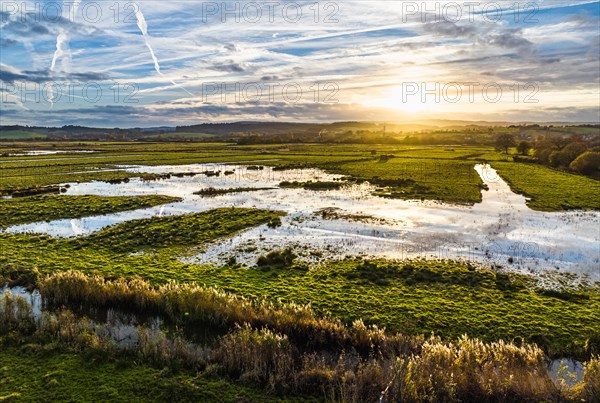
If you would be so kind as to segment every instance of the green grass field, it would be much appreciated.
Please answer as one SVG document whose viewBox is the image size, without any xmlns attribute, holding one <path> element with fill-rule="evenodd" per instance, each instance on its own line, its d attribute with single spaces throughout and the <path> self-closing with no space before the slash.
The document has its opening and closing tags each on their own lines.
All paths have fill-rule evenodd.
<svg viewBox="0 0 600 403">
<path fill-rule="evenodd" d="M 509 162 L 505 156 L 490 148 L 474 147 L 419 147 L 380 145 L 286 145 L 242 146 L 220 143 L 150 143 L 146 144 L 128 143 L 60 143 L 60 149 L 89 149 L 101 152 L 89 155 L 57 155 L 30 157 L 4 157 L 0 162 L 0 192 L 9 193 L 13 190 L 60 183 L 118 179 L 137 176 L 114 168 L 119 164 L 144 164 L 148 165 L 229 162 L 259 163 L 265 165 L 304 167 L 318 167 L 328 171 L 371 181 L 381 186 L 380 194 L 395 198 L 437 200 L 455 203 L 473 204 L 481 200 L 481 180 L 472 167 L 483 159 L 498 169 L 502 177 L 508 181 L 514 191 L 531 197 L 530 207 L 537 210 L 554 211 L 577 209 L 600 209 L 597 195 L 600 185 L 597 180 L 553 170 L 546 167 L 528 164 Z M 27 144 L 15 143 L 10 146 L 12 151 L 35 148 L 52 149 L 52 143 Z"/>
<path fill-rule="evenodd" d="M 46 134 L 29 131 L 13 130 L 8 130 L 0 132 L 0 140 L 7 141 L 7 140 L 14 141 L 36 139 L 46 139 L 47 135 Z"/>
<path fill-rule="evenodd" d="M 36 266 L 42 272 L 73 269 L 113 277 L 139 275 L 155 283 L 163 283 L 172 280 L 209 284 L 254 298 L 266 297 L 275 301 L 279 298 L 301 303 L 310 302 L 323 312 L 330 311 L 347 321 L 359 318 L 396 330 L 407 329 L 413 333 L 432 331 L 453 338 L 464 332 L 480 337 L 540 339 L 555 349 L 569 351 L 580 348 L 586 338 L 598 328 L 567 326 L 579 316 L 591 315 L 585 304 L 553 298 L 524 289 L 505 291 L 489 279 L 472 287 L 465 283 L 429 282 L 409 284 L 401 276 L 382 279 L 383 284 L 357 281 L 353 276 L 357 264 L 349 262 L 335 263 L 308 272 L 278 271 L 267 272 L 230 267 L 218 268 L 183 263 L 176 258 L 185 245 L 194 245 L 196 251 L 201 250 L 203 244 L 246 228 L 267 223 L 280 213 L 225 210 L 218 212 L 124 223 L 77 240 L 58 240 L 42 236 L 0 234 L 2 270 L 6 273 Z M 480 179 L 472 168 L 481 158 L 489 161 L 510 182 L 514 189 L 534 197 L 531 207 L 543 210 L 560 210 L 568 208 L 597 208 L 597 181 L 536 166 L 505 161 L 503 155 L 486 148 L 462 147 L 408 147 L 359 145 L 321 146 L 302 145 L 276 146 L 238 146 L 222 144 L 139 144 L 92 143 L 88 144 L 68 144 L 64 147 L 95 149 L 101 154 L 57 157 L 53 156 L 4 158 L 1 163 L 4 172 L 0 182 L 4 189 L 53 183 L 74 179 L 85 180 L 124 176 L 121 171 L 98 173 L 93 169 L 111 167 L 115 164 L 180 164 L 210 162 L 258 161 L 262 164 L 281 166 L 314 166 L 357 178 L 362 178 L 387 185 L 397 180 L 405 180 L 401 186 L 393 186 L 397 197 L 434 199 L 463 203 L 477 202 L 480 197 Z M 3 208 L 2 225 L 56 218 L 80 217 L 85 215 L 123 210 L 171 201 L 160 197 L 129 199 L 87 197 L 55 200 L 50 195 L 1 201 Z M 466 266 L 459 264 L 444 264 L 434 270 L 464 272 Z M 586 302 L 597 307 L 596 296 L 590 295 Z M 516 176 L 512 173 L 522 169 L 532 170 Z M 380 154 L 394 156 L 381 161 Z M 147 251 L 135 257 L 129 253 Z"/>
<path fill-rule="evenodd" d="M 106 276 L 131 278 L 139 276 L 155 284 L 163 284 L 169 280 L 209 285 L 257 300 L 284 301 L 302 304 L 309 303 L 321 313 L 330 313 L 348 323 L 357 319 L 408 334 L 434 333 L 453 340 L 464 334 L 490 341 L 498 339 L 521 339 L 538 343 L 554 355 L 582 355 L 586 339 L 600 335 L 600 297 L 597 291 L 570 292 L 551 294 L 535 290 L 526 277 L 474 270 L 464 263 L 421 261 L 365 263 L 359 260 L 333 261 L 309 270 L 232 267 L 216 267 L 183 263 L 176 257 L 201 250 L 206 242 L 231 235 L 245 228 L 263 224 L 278 217 L 281 213 L 258 210 L 222 209 L 190 215 L 139 220 L 118 224 L 88 236 L 71 239 L 53 239 L 45 236 L 0 234 L 0 247 L 3 251 L 0 261 L 1 274 L 11 278 L 21 271 L 35 267 L 42 273 L 71 270 Z M 142 251 L 146 253 L 130 255 Z"/>
<path fill-rule="evenodd" d="M 531 164 L 498 161 L 491 163 L 492 167 L 496 168 L 500 176 L 507 181 L 513 191 L 529 198 L 528 206 L 535 210 L 548 211 L 573 210 L 577 209 L 592 210 L 600 210 L 600 181 L 574 174 L 554 170 L 544 166 Z"/>
<path fill-rule="evenodd" d="M 496 268 L 476 269 L 466 262 L 419 260 L 394 261 L 350 259 L 325 261 L 319 264 L 272 264 L 265 258 L 262 264 L 251 268 L 229 261 L 225 266 L 186 263 L 185 258 L 203 251 L 209 243 L 234 236 L 241 231 L 261 225 L 276 226 L 282 212 L 256 209 L 226 208 L 198 213 L 128 221 L 85 236 L 59 239 L 41 235 L 0 233 L 0 285 L 9 280 L 32 286 L 42 275 L 73 270 L 110 279 L 145 279 L 154 287 L 171 283 L 204 285 L 274 307 L 287 303 L 312 306 L 317 315 L 338 319 L 348 326 L 356 320 L 410 336 L 435 334 L 445 340 L 455 340 L 465 334 L 489 342 L 499 340 L 537 343 L 549 356 L 587 359 L 600 349 L 600 283 L 589 284 L 585 287 L 554 290 L 540 289 L 532 277 L 502 272 Z M 0 190 L 9 193 L 15 190 L 67 182 L 116 179 L 137 176 L 114 168 L 119 164 L 146 164 L 150 165 L 233 162 L 281 167 L 315 167 L 346 176 L 349 181 L 368 180 L 380 188 L 376 192 L 385 197 L 436 200 L 469 205 L 481 201 L 481 181 L 473 166 L 487 160 L 515 190 L 532 198 L 528 206 L 538 210 L 598 209 L 598 181 L 534 165 L 513 162 L 489 147 L 415 147 L 359 145 L 320 146 L 312 145 L 242 146 L 215 143 L 209 144 L 66 143 L 57 145 L 58 149 L 92 149 L 100 152 L 92 154 L 0 158 Z M 54 344 L 41 345 L 14 335 L 0 342 L 0 400 L 33 401 L 45 400 L 86 401 L 101 400 L 261 401 L 282 401 L 286 399 L 208 371 L 155 368 L 147 362 Z M 178 200 L 167 196 L 116 197 L 43 195 L 0 200 L 0 227 L 36 221 L 90 216 L 153 206 Z M 52 144 L 13 143 L 2 149 L 14 151 L 52 148 Z"/>
<path fill-rule="evenodd" d="M 362 162 L 343 163 L 339 165 L 340 172 L 356 177 L 361 177 L 376 183 L 381 182 L 386 184 L 385 180 L 406 180 L 413 181 L 405 185 L 398 185 L 384 186 L 383 194 L 388 193 L 397 198 L 437 200 L 446 202 L 465 203 L 471 204 L 481 201 L 481 180 L 475 171 L 473 162 L 451 159 L 432 159 L 405 157 L 401 154 L 401 158 L 394 158 L 385 162 L 371 160 Z"/>
<path fill-rule="evenodd" d="M 600 296 L 596 291 L 553 296 L 526 287 L 527 280 L 514 275 L 497 274 L 489 271 L 473 271 L 462 263 L 416 261 L 400 263 L 380 261 L 367 264 L 359 260 L 347 260 L 316 267 L 306 272 L 295 270 L 252 270 L 228 267 L 199 269 L 197 281 L 203 284 L 213 285 L 233 293 L 257 299 L 283 300 L 302 304 L 309 303 L 320 312 L 329 312 L 349 323 L 360 318 L 369 323 L 384 326 L 390 330 L 412 334 L 436 334 L 448 339 L 455 339 L 464 334 L 490 341 L 500 339 L 508 340 L 521 339 L 539 343 L 553 355 L 570 354 L 583 351 L 585 340 L 600 334 Z"/>
<path fill-rule="evenodd" d="M 167 401 L 224 402 L 247 402 L 254 401 L 269 402 L 294 400 L 276 397 L 252 388 L 242 386 L 198 372 L 174 372 L 170 370 L 137 363 L 125 355 L 117 359 L 108 357 L 102 352 L 89 351 L 85 355 L 78 351 L 51 345 L 28 344 L 20 347 L 3 347 L 0 351 L 0 401 L 140 401 L 163 402 Z"/>
</svg>

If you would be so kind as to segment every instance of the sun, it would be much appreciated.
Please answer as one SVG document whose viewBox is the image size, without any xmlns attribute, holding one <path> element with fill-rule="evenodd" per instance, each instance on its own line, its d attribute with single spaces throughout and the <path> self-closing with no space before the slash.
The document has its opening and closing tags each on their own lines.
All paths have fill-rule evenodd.
<svg viewBox="0 0 600 403">
<path fill-rule="evenodd" d="M 421 92 L 420 86 L 417 84 L 408 83 L 396 86 L 391 86 L 381 90 L 377 95 L 373 95 L 366 103 L 367 106 L 389 109 L 407 113 L 417 113 L 434 112 L 440 106 L 435 103 L 435 97 L 431 96 L 423 98 Z"/>
</svg>

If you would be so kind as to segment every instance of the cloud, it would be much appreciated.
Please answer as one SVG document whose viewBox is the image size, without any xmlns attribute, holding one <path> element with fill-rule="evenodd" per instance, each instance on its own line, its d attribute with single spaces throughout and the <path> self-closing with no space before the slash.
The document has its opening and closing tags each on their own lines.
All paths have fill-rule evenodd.
<svg viewBox="0 0 600 403">
<path fill-rule="evenodd" d="M 30 38 L 34 35 L 40 36 L 47 35 L 57 36 L 61 30 L 68 30 L 79 35 L 96 35 L 104 31 L 98 25 L 85 23 L 79 23 L 60 16 L 50 18 L 44 13 L 26 13 L 21 16 L 7 15 L 1 19 L 7 21 L 2 27 L 3 35 L 10 35 L 14 37 Z"/>
<path fill-rule="evenodd" d="M 62 73 L 55 73 L 48 69 L 44 70 L 26 70 L 18 73 L 16 70 L 9 71 L 7 65 L 2 65 L 0 72 L 0 81 L 12 84 L 15 82 L 28 82 L 41 84 L 42 83 L 62 81 L 69 82 L 97 82 L 109 80 L 110 76 L 104 73 L 86 72 Z"/>
<path fill-rule="evenodd" d="M 30 81 L 25 79 L 26 76 L 20 74 L 7 71 L 4 71 L 0 70 L 0 81 L 2 81 L 8 83 L 13 83 L 16 81 Z"/>
<path fill-rule="evenodd" d="M 235 43 L 228 43 L 224 45 L 224 49 L 232 52 L 236 52 L 241 51 Z"/>
<path fill-rule="evenodd" d="M 520 30 L 506 30 L 502 32 L 492 32 L 477 38 L 478 45 L 485 44 L 502 48 L 516 50 L 518 53 L 528 55 L 535 53 L 535 47 L 533 43 L 519 35 Z"/>
<path fill-rule="evenodd" d="M 597 3 L 575 2 L 542 2 L 538 23 L 516 24 L 508 12 L 500 22 L 482 21 L 480 14 L 473 24 L 466 15 L 458 22 L 443 21 L 422 23 L 419 14 L 404 22 L 400 2 L 346 1 L 336 15 L 338 24 L 314 23 L 310 14 L 303 23 L 292 24 L 279 18 L 269 24 L 265 15 L 261 24 L 222 22 L 218 17 L 205 24 L 199 12 L 200 2 L 170 1 L 166 2 L 139 2 L 145 14 L 137 20 L 114 22 L 110 2 L 99 2 L 105 18 L 95 23 L 83 20 L 81 13 L 87 3 L 83 1 L 76 22 L 60 17 L 56 22 L 26 14 L 24 21 L 11 15 L 2 26 L 0 41 L 3 64 L 0 69 L 0 79 L 5 83 L 24 82 L 43 83 L 54 80 L 81 82 L 104 82 L 110 79 L 120 83 L 138 83 L 140 105 L 131 109 L 110 109 L 115 103 L 109 90 L 98 107 L 74 106 L 65 114 L 64 105 L 56 104 L 56 110 L 20 115 L 24 122 L 82 121 L 111 122 L 110 113 L 119 116 L 118 124 L 128 126 L 147 122 L 203 119 L 226 120 L 238 115 L 251 119 L 270 118 L 317 119 L 350 119 L 395 115 L 366 107 L 381 96 L 393 103 L 394 95 L 384 93 L 405 81 L 451 82 L 494 81 L 509 83 L 534 81 L 540 84 L 540 97 L 549 100 L 542 106 L 528 106 L 529 111 L 568 104 L 583 108 L 596 104 L 600 69 Z M 239 83 L 293 82 L 308 88 L 318 82 L 332 81 L 339 84 L 340 106 L 240 105 L 198 105 L 203 84 L 208 82 Z M 61 29 L 69 34 L 73 59 L 72 72 L 48 72 Z M 467 112 L 474 113 L 486 106 L 476 104 Z M 554 96 L 566 92 L 570 94 L 568 100 Z M 498 106 L 497 114 L 506 113 L 507 107 Z M 186 86 L 187 95 L 173 82 Z"/>
<path fill-rule="evenodd" d="M 504 49 L 511 49 L 522 55 L 531 55 L 535 53 L 535 45 L 530 41 L 526 39 L 522 36 L 522 30 L 514 28 L 507 28 L 497 24 L 476 25 L 472 23 L 460 25 L 456 23 L 448 21 L 439 21 L 439 22 L 423 24 L 425 31 L 441 36 L 454 39 L 468 39 L 478 46 L 478 50 L 485 50 L 489 47 L 498 47 Z"/>
<path fill-rule="evenodd" d="M 56 49 L 53 56 L 51 63 L 50 70 L 55 72 L 56 64 L 58 59 L 62 58 L 62 67 L 66 72 L 70 71 L 71 53 L 69 46 L 69 30 L 63 29 L 61 28 L 57 36 L 56 41 Z M 73 13 L 76 13 L 79 7 L 81 0 L 75 0 L 72 4 L 72 9 Z M 69 15 L 68 20 L 72 23 L 71 15 Z M 63 6 L 66 4 L 63 2 Z"/>
<path fill-rule="evenodd" d="M 210 68 L 214 70 L 226 72 L 239 73 L 246 72 L 247 66 L 243 63 L 236 62 L 231 59 L 223 62 L 215 62 L 211 64 Z"/>
<path fill-rule="evenodd" d="M 455 38 L 460 37 L 467 37 L 473 35 L 477 33 L 477 28 L 473 24 L 460 26 L 455 23 L 448 21 L 438 21 L 440 22 L 427 23 L 424 27 L 425 30 L 437 34 L 441 35 Z"/>
<path fill-rule="evenodd" d="M 544 122 L 567 122 L 590 123 L 600 123 L 600 109 L 592 107 L 548 107 L 524 112 L 523 110 L 510 110 L 501 112 L 498 116 L 502 120 Z"/>
<path fill-rule="evenodd" d="M 0 37 L 0 48 L 8 48 L 12 46 L 17 45 L 19 42 L 13 39 L 1 36 Z"/>
</svg>

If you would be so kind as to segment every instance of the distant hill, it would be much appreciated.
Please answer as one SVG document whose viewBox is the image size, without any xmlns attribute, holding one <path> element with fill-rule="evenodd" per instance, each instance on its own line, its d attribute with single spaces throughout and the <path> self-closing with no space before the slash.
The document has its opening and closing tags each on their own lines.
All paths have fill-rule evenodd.
<svg viewBox="0 0 600 403">
<path fill-rule="evenodd" d="M 99 128 L 69 125 L 60 127 L 0 126 L 0 141 L 34 141 L 38 140 L 65 141 L 72 140 L 117 141 L 228 141 L 240 144 L 287 143 L 315 142 L 320 143 L 392 143 L 415 144 L 490 144 L 495 135 L 506 131 L 529 139 L 545 135 L 569 136 L 574 135 L 595 136 L 600 134 L 600 125 L 594 124 L 581 125 L 516 123 L 502 122 L 435 120 L 424 122 L 364 122 L 358 121 L 322 123 L 268 122 L 243 121 L 228 123 L 203 123 L 194 125 L 173 127 L 167 126 L 144 128 Z"/>
</svg>

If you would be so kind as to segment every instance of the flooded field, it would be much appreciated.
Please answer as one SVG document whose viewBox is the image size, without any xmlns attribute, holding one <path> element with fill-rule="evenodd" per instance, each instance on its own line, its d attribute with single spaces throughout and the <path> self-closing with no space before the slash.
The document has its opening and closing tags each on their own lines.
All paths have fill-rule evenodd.
<svg viewBox="0 0 600 403">
<path fill-rule="evenodd" d="M 81 154 L 94 153 L 97 151 L 89 150 L 33 150 L 31 151 L 26 151 L 15 153 L 9 153 L 3 156 L 15 157 L 16 156 L 48 156 L 58 154 Z"/>
<path fill-rule="evenodd" d="M 482 202 L 470 206 L 381 198 L 371 194 L 377 189 L 368 183 L 357 184 L 349 183 L 338 189 L 320 190 L 280 187 L 281 182 L 336 182 L 344 179 L 317 169 L 278 170 L 271 167 L 217 164 L 173 166 L 122 166 L 118 168 L 128 172 L 154 175 L 154 180 L 133 179 L 120 183 L 94 182 L 68 184 L 63 190 L 65 195 L 129 196 L 157 194 L 180 197 L 180 202 L 144 209 L 92 217 L 26 224 L 8 228 L 8 232 L 29 232 L 44 233 L 57 237 L 69 237 L 91 233 L 109 225 L 135 219 L 197 212 L 222 207 L 248 207 L 283 210 L 288 214 L 277 229 L 261 226 L 210 246 L 193 258 L 185 258 L 193 262 L 221 263 L 234 255 L 238 262 L 252 264 L 260 254 L 271 249 L 292 246 L 304 259 L 314 261 L 326 257 L 338 258 L 348 255 L 360 255 L 372 257 L 400 258 L 423 256 L 440 259 L 459 259 L 485 264 L 497 264 L 527 272 L 546 270 L 568 271 L 600 278 L 599 212 L 570 212 L 550 213 L 534 211 L 528 208 L 524 197 L 513 192 L 490 166 L 478 165 L 474 167 L 489 190 L 482 190 Z M 220 189 L 229 192 L 208 197 L 193 193 L 209 189 Z"/>
</svg>

